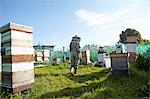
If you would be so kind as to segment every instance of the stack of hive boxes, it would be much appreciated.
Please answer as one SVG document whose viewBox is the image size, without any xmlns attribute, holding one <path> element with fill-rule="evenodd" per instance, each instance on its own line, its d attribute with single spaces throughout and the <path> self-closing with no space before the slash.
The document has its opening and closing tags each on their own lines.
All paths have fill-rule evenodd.
<svg viewBox="0 0 150 99">
<path fill-rule="evenodd" d="M 45 50 L 37 50 L 33 53 L 35 53 L 35 61 L 40 62 L 49 62 L 50 56 L 50 50 L 49 50 L 43 49 Z"/>
<path fill-rule="evenodd" d="M 53 63 L 51 64 L 55 65 L 59 65 L 60 63 L 60 58 L 54 58 L 53 61 Z"/>
<path fill-rule="evenodd" d="M 34 59 L 36 60 L 34 61 L 43 62 L 43 51 L 41 50 L 37 50 L 39 51 L 34 51 L 35 57 Z"/>
<path fill-rule="evenodd" d="M 128 63 L 127 58 L 127 53 L 112 53 L 110 54 L 111 60 L 112 74 L 114 76 L 124 76 L 124 75 L 128 77 L 129 77 Z"/>
<path fill-rule="evenodd" d="M 106 53 L 103 49 L 103 47 L 100 47 L 98 53 L 98 65 L 104 66 L 105 64 L 104 57 Z"/>
<path fill-rule="evenodd" d="M 1 80 L 2 76 L 2 72 L 1 74 L 2 70 L 1 59 L 1 55 L 0 57 L 0 89 L 1 91 L 1 86 L 2 78 Z"/>
<path fill-rule="evenodd" d="M 128 56 L 129 60 L 129 63 L 134 64 L 136 60 L 136 52 L 137 40 L 137 36 L 134 34 L 130 35 L 127 35 L 126 43 L 127 45 L 127 49 L 128 55 L 129 57 Z"/>
<path fill-rule="evenodd" d="M 43 50 L 43 61 L 45 62 L 49 62 L 50 56 L 50 50 L 45 50 L 47 49 Z"/>
<path fill-rule="evenodd" d="M 70 57 L 66 57 L 66 61 L 67 63 L 71 63 Z"/>
<path fill-rule="evenodd" d="M 84 64 L 88 64 L 91 63 L 90 58 L 90 50 L 85 50 L 87 51 L 83 51 L 82 54 L 82 60 Z"/>
<path fill-rule="evenodd" d="M 13 23 L 10 23 L 0 28 L 1 36 L 1 46 L 2 64 L 2 90 L 8 92 L 13 93 L 24 90 L 28 88 L 30 88 L 31 84 L 34 83 L 34 74 L 33 55 L 33 51 L 32 42 L 33 38 L 32 31 L 33 31 L 31 27 L 26 26 Z"/>
<path fill-rule="evenodd" d="M 111 60 L 109 54 L 105 54 L 104 59 L 106 68 L 111 68 Z"/>
<path fill-rule="evenodd" d="M 128 61 L 128 60 L 127 56 L 128 58 L 128 54 L 126 53 L 122 53 L 123 51 L 122 52 L 123 48 L 122 50 L 122 44 L 117 43 L 116 45 L 116 49 L 115 53 L 111 53 L 110 55 L 111 59 L 112 75 L 117 76 L 124 76 L 124 75 L 128 77 L 129 77 Z"/>
</svg>

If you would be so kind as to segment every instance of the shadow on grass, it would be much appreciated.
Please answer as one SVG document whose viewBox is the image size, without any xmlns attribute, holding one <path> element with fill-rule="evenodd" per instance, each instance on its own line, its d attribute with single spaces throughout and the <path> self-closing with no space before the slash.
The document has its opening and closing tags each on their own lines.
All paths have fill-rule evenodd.
<svg viewBox="0 0 150 99">
<path fill-rule="evenodd" d="M 131 74 L 131 78 L 123 77 L 112 77 L 114 76 L 109 77 L 106 81 L 105 79 L 105 83 L 107 83 L 106 90 L 102 91 L 104 92 L 96 93 L 96 95 L 91 98 L 95 99 L 99 99 L 98 98 L 102 99 L 109 98 L 126 99 L 134 99 L 143 98 L 138 94 L 142 94 L 141 93 L 139 90 L 140 87 L 141 89 L 141 87 L 149 82 L 149 79 L 148 72 L 138 71 L 135 67 L 131 67 L 130 70 Z M 148 96 L 144 96 L 142 97 L 146 97 Z M 108 96 L 107 94 L 108 92 Z"/>
<path fill-rule="evenodd" d="M 98 80 L 105 76 L 107 76 L 105 75 L 110 73 L 110 70 L 106 69 L 105 69 L 103 70 L 102 70 L 98 72 L 94 72 L 87 75 L 81 75 L 73 76 L 69 75 L 67 76 L 69 79 L 79 83 L 83 83 L 83 82 L 91 80 L 91 81 L 96 80 Z"/>
<path fill-rule="evenodd" d="M 49 73 L 44 73 L 46 74 L 42 73 L 44 74 L 35 74 L 35 76 L 36 78 L 48 76 L 63 76 L 61 75 L 66 76 L 71 76 L 71 74 L 69 73 L 61 73 L 63 74 L 57 73 L 51 73 L 53 74 Z"/>
<path fill-rule="evenodd" d="M 85 93 L 89 93 L 89 92 L 93 95 L 87 96 L 87 98 L 99 99 L 98 98 L 104 99 L 107 98 L 138 98 L 137 93 L 138 95 L 137 89 L 138 91 L 138 88 L 147 82 L 147 78 L 142 78 L 142 76 L 138 73 L 132 70 L 131 71 L 131 75 L 132 73 L 131 79 L 130 79 L 126 77 L 113 77 L 110 75 L 109 74 L 110 71 L 108 70 L 101 70 L 103 71 L 93 73 L 86 75 L 78 75 L 74 77 L 70 76 L 66 76 L 70 79 L 74 81 L 79 83 L 83 83 L 89 80 L 93 80 L 93 82 L 89 83 L 90 84 L 85 84 L 81 86 L 77 87 L 71 87 L 65 88 L 61 90 L 54 92 L 50 92 L 40 95 L 42 96 L 35 97 L 38 98 L 42 99 L 47 98 L 54 98 L 71 97 L 76 98 L 80 97 L 84 94 L 85 96 Z M 103 77 L 107 79 L 99 80 L 99 79 L 103 78 Z M 97 79 L 98 82 L 94 82 L 95 79 Z M 101 89 L 105 89 L 103 90 L 101 92 Z M 86 96 L 84 97 L 86 98 Z"/>
<path fill-rule="evenodd" d="M 106 87 L 105 82 L 105 80 L 107 80 L 107 76 L 108 77 L 110 76 L 108 75 L 107 75 L 109 71 L 110 70 L 103 70 L 99 72 L 90 73 L 92 74 L 84 75 L 80 76 L 80 75 L 74 77 L 72 76 L 66 76 L 70 79 L 77 82 L 81 83 L 89 80 L 93 80 L 101 78 L 105 78 L 106 77 L 106 79 L 102 80 L 101 81 L 95 82 L 85 85 L 78 87 L 73 88 L 71 87 L 65 88 L 61 90 L 54 92 L 49 92 L 42 95 L 38 97 L 35 98 L 39 98 L 41 99 L 48 98 L 60 98 L 65 96 L 68 97 L 72 97 L 76 98 L 81 96 L 83 94 L 87 92 L 91 92 L 91 93 L 96 89 L 102 87 Z M 102 85 L 104 86 L 101 86 Z"/>
<path fill-rule="evenodd" d="M 81 98 L 83 97 L 82 95 L 90 92 L 92 95 L 86 97 L 85 95 L 84 97 L 85 99 L 90 98 L 96 99 L 117 98 L 121 99 L 123 98 L 130 99 L 128 98 L 133 99 L 138 98 L 137 94 L 138 94 L 137 90 L 144 84 L 148 81 L 149 81 L 148 77 L 149 77 L 145 72 L 141 73 L 136 71 L 132 69 L 131 72 L 131 79 L 129 79 L 125 77 L 113 77 L 110 75 L 109 74 L 110 71 L 108 70 L 104 70 L 97 72 L 92 73 L 85 75 L 78 75 L 74 77 L 67 75 L 69 74 L 65 74 L 63 75 L 74 81 L 78 83 L 82 83 L 84 85 L 76 87 L 72 87 L 64 88 L 64 89 L 52 92 L 48 92 L 34 98 L 46 99 L 49 98 L 55 98 L 70 97 L 77 98 L 77 97 Z M 90 81 L 88 80 L 94 81 L 88 84 L 85 84 L 86 81 Z M 39 76 L 45 76 L 50 75 L 52 74 L 44 74 L 42 75 Z M 107 79 L 102 79 L 102 77 L 106 78 Z M 100 89 L 105 89 L 101 91 Z M 94 80 L 96 80 L 97 79 L 96 83 Z M 34 94 L 36 94 L 35 92 Z M 142 74 L 144 75 L 141 75 Z"/>
<path fill-rule="evenodd" d="M 72 97 L 76 98 L 81 96 L 83 94 L 87 92 L 93 92 L 95 89 L 100 87 L 102 85 L 100 84 L 104 82 L 99 82 L 97 83 L 92 83 L 86 86 L 84 86 L 73 88 L 68 88 L 70 87 L 66 88 L 65 88 L 61 90 L 56 92 L 52 92 L 46 93 L 36 98 L 44 99 L 45 98 L 60 98 L 64 96 L 68 97 Z"/>
<path fill-rule="evenodd" d="M 42 73 L 44 74 L 36 74 L 34 75 L 36 78 L 45 76 L 52 75 L 47 73 L 47 74 Z"/>
</svg>

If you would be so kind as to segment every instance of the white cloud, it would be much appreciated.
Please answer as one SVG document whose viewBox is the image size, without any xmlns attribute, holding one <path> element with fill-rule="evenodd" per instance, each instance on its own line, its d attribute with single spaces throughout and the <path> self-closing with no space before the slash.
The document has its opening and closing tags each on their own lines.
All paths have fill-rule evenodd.
<svg viewBox="0 0 150 99">
<path fill-rule="evenodd" d="M 93 26 L 102 24 L 107 20 L 102 20 L 102 17 L 106 17 L 107 16 L 103 13 L 101 14 L 94 12 L 90 12 L 86 10 L 82 9 L 79 10 L 74 13 L 81 19 L 81 22 L 85 22 L 89 25 L 87 26 Z"/>
<path fill-rule="evenodd" d="M 144 4 L 140 2 L 141 3 L 137 3 L 130 6 L 125 7 L 127 8 L 119 9 L 118 11 L 112 12 L 102 13 L 94 11 L 90 11 L 85 9 L 80 9 L 74 12 L 76 16 L 80 19 L 80 23 L 83 23 L 89 27 L 93 29 L 93 33 L 87 35 L 92 35 L 88 38 L 90 39 L 92 36 L 91 41 L 92 43 L 93 38 L 96 40 L 101 42 L 102 43 L 106 43 L 102 41 L 107 38 L 112 40 L 113 41 L 117 41 L 115 38 L 117 36 L 124 30 L 128 28 L 133 28 L 137 30 L 141 33 L 142 37 L 147 38 L 145 39 L 150 39 L 150 27 L 149 29 L 150 23 L 150 16 L 148 16 L 146 11 L 145 10 L 145 6 Z M 102 34 L 103 32 L 103 37 L 100 36 L 102 36 L 101 32 Z M 99 33 L 94 32 L 96 31 L 99 32 Z M 94 35 L 98 35 L 93 37 L 92 37 Z M 113 35 L 114 38 L 112 38 Z M 111 42 L 110 40 L 109 44 Z M 101 41 L 99 40 L 102 39 Z M 110 37 L 108 37 L 109 35 Z"/>
<path fill-rule="evenodd" d="M 136 1 L 132 2 L 130 5 L 126 5 L 126 7 L 124 8 L 118 8 L 116 11 L 112 12 L 114 11 L 109 12 L 111 11 L 103 13 L 94 11 L 90 11 L 85 9 L 80 9 L 74 12 L 74 13 L 80 20 L 80 22 L 85 23 L 87 26 L 92 27 L 90 26 L 98 27 L 104 25 L 106 25 L 114 23 L 118 21 L 123 21 L 128 20 L 132 18 L 133 19 L 137 17 L 138 15 L 139 17 L 139 13 L 136 13 L 143 8 L 144 10 L 146 9 L 144 9 L 145 5 L 146 2 L 145 2 L 141 0 L 141 1 L 139 0 L 138 2 Z"/>
<path fill-rule="evenodd" d="M 138 3 L 140 4 L 137 4 L 133 6 L 128 6 L 127 8 L 121 9 L 117 11 L 109 13 L 108 12 L 106 13 L 100 13 L 92 11 L 89 11 L 85 9 L 79 9 L 79 10 L 74 12 L 75 15 L 79 18 L 80 18 L 80 21 L 86 23 L 88 27 L 89 26 L 97 26 L 95 27 L 103 25 L 111 24 L 117 21 L 121 21 L 120 20 L 122 21 L 127 20 L 132 18 L 133 19 L 137 17 L 137 15 L 135 15 L 135 11 L 136 13 L 138 9 L 136 8 L 139 8 L 143 6 L 143 3 Z"/>
<path fill-rule="evenodd" d="M 126 17 L 122 17 L 130 11 L 129 9 L 128 9 L 120 11 L 118 11 L 114 13 L 103 13 L 91 12 L 84 9 L 81 9 L 75 12 L 75 14 L 78 15 L 76 16 L 80 18 L 81 22 L 83 22 L 87 23 L 88 26 L 98 26 L 110 23 L 120 19 L 122 19 Z"/>
</svg>

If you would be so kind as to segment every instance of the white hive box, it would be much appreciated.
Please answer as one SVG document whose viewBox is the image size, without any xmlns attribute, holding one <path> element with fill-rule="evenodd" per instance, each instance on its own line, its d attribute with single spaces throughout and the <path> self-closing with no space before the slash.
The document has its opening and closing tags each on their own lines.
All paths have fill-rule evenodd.
<svg viewBox="0 0 150 99">
<path fill-rule="evenodd" d="M 43 57 L 43 51 L 41 50 L 37 51 L 36 52 L 36 56 L 39 57 Z"/>
<path fill-rule="evenodd" d="M 129 55 L 128 59 L 129 57 L 129 63 L 134 64 L 135 64 L 136 60 L 136 52 L 137 40 L 137 36 L 135 35 L 128 35 L 126 40 L 127 50 L 127 51 Z"/>
<path fill-rule="evenodd" d="M 43 56 L 46 57 L 50 57 L 50 50 L 43 50 Z"/>
<path fill-rule="evenodd" d="M 60 58 L 54 58 L 53 61 L 53 65 L 59 65 L 60 63 Z"/>
<path fill-rule="evenodd" d="M 86 54 L 89 58 L 90 56 L 90 50 L 86 50 Z"/>
<path fill-rule="evenodd" d="M 105 54 L 104 59 L 104 60 L 106 68 L 111 68 L 111 59 L 109 55 L 106 56 Z"/>
<path fill-rule="evenodd" d="M 127 52 L 136 52 L 136 48 L 137 44 L 135 43 L 128 43 L 126 44 L 127 46 Z"/>
<path fill-rule="evenodd" d="M 39 50 L 35 50 L 37 51 L 34 51 L 35 55 L 35 59 L 34 57 L 35 61 L 39 62 L 43 62 L 43 51 Z"/>
<path fill-rule="evenodd" d="M 43 62 L 43 57 L 36 57 L 36 61 L 39 62 Z"/>
<path fill-rule="evenodd" d="M 49 62 L 49 57 L 44 57 L 44 62 Z"/>
</svg>

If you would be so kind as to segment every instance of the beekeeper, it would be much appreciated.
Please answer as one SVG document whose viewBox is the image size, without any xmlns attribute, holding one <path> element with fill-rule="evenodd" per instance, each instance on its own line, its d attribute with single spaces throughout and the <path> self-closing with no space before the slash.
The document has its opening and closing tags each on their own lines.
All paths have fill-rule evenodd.
<svg viewBox="0 0 150 99">
<path fill-rule="evenodd" d="M 72 74 L 76 74 L 77 70 L 77 67 L 80 55 L 80 42 L 81 38 L 76 35 L 73 37 L 72 36 L 72 40 L 70 44 L 70 48 L 71 60 L 71 68 L 70 69 Z"/>
</svg>

